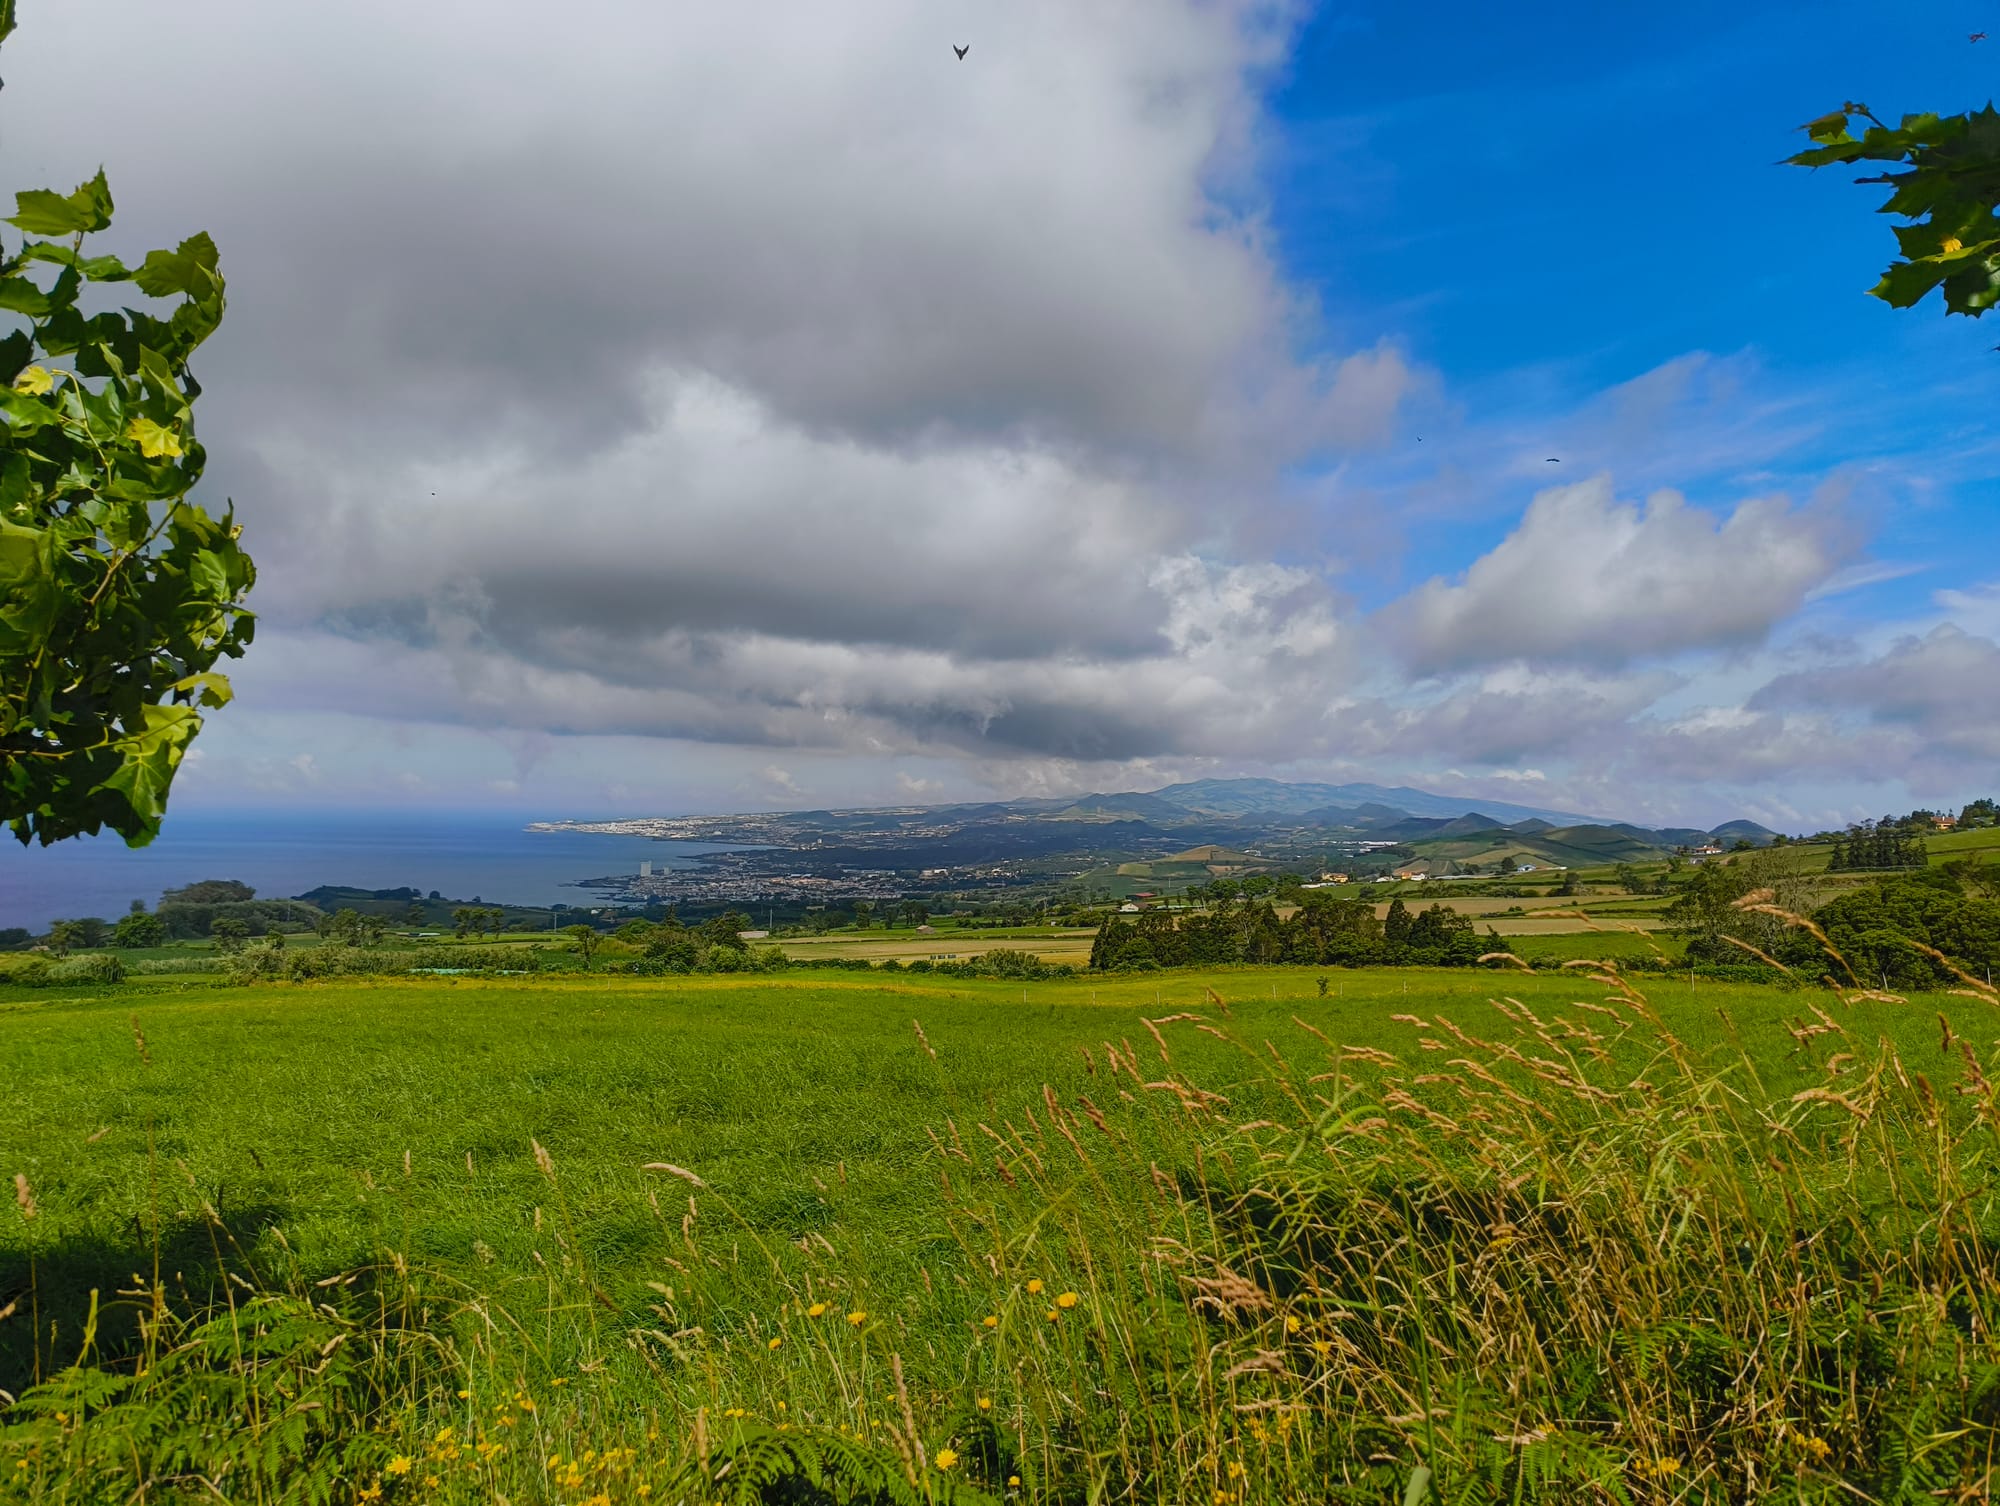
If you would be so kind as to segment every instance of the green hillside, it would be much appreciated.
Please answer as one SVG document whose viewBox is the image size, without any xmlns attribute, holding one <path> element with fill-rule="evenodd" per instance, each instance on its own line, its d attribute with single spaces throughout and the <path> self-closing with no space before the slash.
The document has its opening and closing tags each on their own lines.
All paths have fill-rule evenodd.
<svg viewBox="0 0 2000 1506">
<path fill-rule="evenodd" d="M 1490 868 L 1503 859 L 1543 866 L 1577 868 L 1664 860 L 1668 852 L 1610 827 L 1585 825 L 1523 832 L 1502 827 L 1465 835 L 1447 835 L 1418 840 L 1407 844 L 1423 858 L 1464 867 Z"/>
</svg>

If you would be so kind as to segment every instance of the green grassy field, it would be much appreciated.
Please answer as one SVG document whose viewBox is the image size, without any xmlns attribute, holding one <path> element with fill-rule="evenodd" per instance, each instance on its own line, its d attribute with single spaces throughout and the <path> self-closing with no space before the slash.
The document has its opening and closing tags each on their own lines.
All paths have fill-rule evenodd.
<svg viewBox="0 0 2000 1506">
<path fill-rule="evenodd" d="M 1864 1288 L 1902 1314 L 1940 1259 L 1934 1207 L 1940 1178 L 1977 1168 L 1987 1096 L 1953 1096 L 1964 1066 L 1941 1046 L 1940 1016 L 1972 1041 L 1993 1036 L 1992 1004 L 1954 997 L 1837 1005 L 1827 996 L 1685 979 L 1642 982 L 1648 1004 L 1574 974 L 1232 970 L 1020 985 L 955 979 L 757 978 L 406 981 L 225 988 L 167 981 L 63 992 L 0 991 L 0 1171 L 20 1174 L 17 1214 L 0 1222 L 0 1386 L 13 1394 L 90 1357 L 113 1373 L 145 1353 L 149 1381 L 164 1388 L 186 1372 L 247 1438 L 298 1420 L 300 1460 L 286 1477 L 309 1498 L 642 1502 L 699 1499 L 1402 1499 L 1420 1469 L 1440 1500 L 1735 1494 L 1746 1458 L 1803 1496 L 1838 1495 L 1828 1458 L 1880 1487 L 1885 1423 L 1812 1379 L 1844 1374 L 1812 1311 L 1772 1327 L 1772 1292 L 1823 1291 L 1828 1334 L 1857 1322 L 1885 1328 L 1871 1381 L 1912 1426 L 1900 1318 L 1871 1316 Z M 128 1499 L 141 1423 L 0 1414 L 0 1487 L 33 1500 Z M 1758 1364 L 1746 1418 L 1718 1414 L 1695 1371 L 1727 1336 Z M 825 1494 L 741 1494 L 784 1449 L 862 1484 Z M 1965 1364 L 2000 1364 L 1976 1323 L 1970 1350 L 1952 1300 L 1984 1313 L 1991 1287 L 1941 1294 L 1935 1327 Z M 1951 1261 L 1980 1263 L 1995 1251 L 1975 1205 L 1954 1229 Z M 1622 1349 L 1618 1398 L 1595 1391 L 1576 1357 Z M 245 1362 L 246 1322 L 267 1346 L 306 1333 L 292 1359 Z M 336 1396 L 321 1389 L 326 1353 L 364 1356 Z M 204 1337 L 176 1317 L 228 1299 L 238 1306 Z M 226 1499 L 261 1496 L 262 1466 L 238 1461 Z M 1957 1480 L 1966 1448 L 1934 1444 L 1926 1468 Z M 1860 1110 L 1792 1095 L 1840 1089 Z M 1811 1007 L 1832 1008 L 1841 1031 L 1817 1030 Z"/>
</svg>

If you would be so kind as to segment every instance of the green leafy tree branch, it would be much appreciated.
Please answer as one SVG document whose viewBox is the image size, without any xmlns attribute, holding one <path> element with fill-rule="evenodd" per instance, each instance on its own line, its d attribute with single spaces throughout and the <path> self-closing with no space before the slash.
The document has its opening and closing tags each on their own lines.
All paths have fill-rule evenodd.
<svg viewBox="0 0 2000 1506">
<path fill-rule="evenodd" d="M 20 192 L 7 223 L 23 234 L 16 246 L 0 238 L 0 328 L 14 324 L 0 339 L 0 818 L 20 841 L 47 843 L 109 827 L 137 847 L 156 835 L 173 778 L 208 709 L 226 704 L 231 692 L 218 660 L 242 655 L 254 620 L 243 604 L 255 574 L 230 510 L 219 519 L 187 499 L 206 463 L 191 414 L 199 389 L 188 360 L 221 322 L 226 301 L 215 245 L 202 233 L 129 267 L 113 254 L 86 255 L 86 239 L 110 226 L 114 204 L 102 171 L 66 196 L 45 189 Z M 130 307 L 87 314 L 93 290 L 121 282 L 170 305 L 162 314 Z M 15 0 L 0 0 L 0 42 L 15 26 Z"/>
<path fill-rule="evenodd" d="M 1870 292 L 1897 308 L 1910 307 L 1939 287 L 1948 312 L 1978 317 L 2000 300 L 2000 114 L 1990 102 L 1984 110 L 1954 116 L 1906 115 L 1896 127 L 1887 126 L 1862 104 L 1850 102 L 1803 127 L 1815 145 L 1786 159 L 1789 164 L 1811 167 L 1872 162 L 1899 164 L 1901 169 L 1858 179 L 1858 183 L 1887 185 L 1893 190 L 1879 211 L 1914 221 L 1893 229 L 1902 253 Z M 1851 133 L 1855 120 L 1868 122 L 1859 138 Z"/>
</svg>

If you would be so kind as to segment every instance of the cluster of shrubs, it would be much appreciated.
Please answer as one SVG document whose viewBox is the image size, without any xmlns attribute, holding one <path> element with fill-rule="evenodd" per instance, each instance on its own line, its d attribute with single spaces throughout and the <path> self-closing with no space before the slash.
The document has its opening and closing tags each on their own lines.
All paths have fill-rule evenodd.
<svg viewBox="0 0 2000 1506">
<path fill-rule="evenodd" d="M 836 958 L 793 959 L 780 964 L 792 970 L 830 969 L 834 970 L 895 972 L 1016 981 L 1044 981 L 1076 976 L 1079 970 L 1067 964 L 1052 964 L 1027 951 L 997 947 L 981 955 L 963 960 L 939 960 L 917 959 L 904 962 L 896 959 Z"/>
<path fill-rule="evenodd" d="M 91 953 L 59 959 L 37 958 L 0 976 L 0 980 L 20 986 L 37 987 L 114 984 L 124 981 L 128 971 L 120 958 L 110 953 Z"/>
<path fill-rule="evenodd" d="M 332 977 L 407 975 L 413 973 L 528 973 L 580 971 L 584 959 L 573 953 L 536 946 L 522 948 L 494 947 L 406 950 L 383 950 L 328 946 L 298 949 L 286 948 L 282 936 L 275 936 L 229 953 L 223 960 L 224 971 L 233 982 L 308 980 Z"/>
<path fill-rule="evenodd" d="M 1932 867 L 1897 875 L 1848 891 L 1813 910 L 1811 920 L 1826 936 L 1861 985 L 1917 992 L 1960 985 L 1951 968 L 1930 954 L 1939 952 L 1976 977 L 1987 979 L 2000 964 L 2000 901 L 1994 898 L 1991 871 Z M 1689 960 L 1705 964 L 1751 964 L 1751 974 L 1768 979 L 1773 973 L 1725 937 L 1744 933 L 1778 963 L 1811 980 L 1830 974 L 1846 980 L 1847 973 L 1803 927 L 1785 926 L 1760 935 L 1734 916 L 1688 942 Z"/>
</svg>

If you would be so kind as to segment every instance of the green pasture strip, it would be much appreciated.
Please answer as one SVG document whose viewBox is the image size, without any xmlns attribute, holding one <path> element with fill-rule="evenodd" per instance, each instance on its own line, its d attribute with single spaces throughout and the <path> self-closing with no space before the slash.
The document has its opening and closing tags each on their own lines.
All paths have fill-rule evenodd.
<svg viewBox="0 0 2000 1506">
<path fill-rule="evenodd" d="M 1675 1281 L 1715 1281 L 1716 1255 L 1672 1242 L 1700 1205 L 1704 1239 L 1755 1235 L 1795 1197 L 1901 1197 L 1914 1172 L 1886 1142 L 1849 1167 L 1850 1114 L 1807 1102 L 1780 1140 L 1798 1187 L 1696 1195 L 1735 1164 L 1730 1134 L 1758 1143 L 1742 1174 L 1771 1160 L 1760 1105 L 1857 1085 L 1828 1071 L 1843 1042 L 1932 1075 L 1952 1124 L 1972 1120 L 1958 1050 L 1939 1031 L 1990 1040 L 1992 1006 L 1952 996 L 1840 1006 L 1825 994 L 1666 977 L 1638 982 L 1649 1003 L 1606 1008 L 1603 988 L 1576 974 L 1242 968 L 1025 984 L 900 976 L 356 981 L 234 987 L 149 980 L 96 990 L 0 990 L 0 1041 L 12 1102 L 0 1122 L 0 1173 L 21 1175 L 36 1216 L 0 1221 L 0 1303 L 23 1301 L 30 1324 L 0 1324 L 0 1387 L 16 1393 L 78 1355 L 98 1292 L 97 1355 L 130 1356 L 142 1299 L 316 1304 L 387 1355 L 411 1323 L 442 1335 L 366 1381 L 382 1389 L 363 1436 L 297 1468 L 333 1470 L 341 1501 L 380 1485 L 441 1500 L 627 1501 L 631 1479 L 799 1427 L 860 1440 L 930 1494 L 969 1474 L 999 1497 L 1080 1501 L 1106 1481 L 1125 1499 L 1381 1499 L 1435 1466 L 1454 1500 L 1547 1477 L 1574 1491 L 1602 1472 L 1734 1469 L 1665 1401 L 1616 1436 L 1586 1429 L 1548 1458 L 1519 1456 L 1505 1402 L 1486 1394 L 1479 1324 L 1540 1307 L 1534 1280 L 1499 1308 L 1463 1304 L 1490 1276 L 1485 1249 L 1532 1237 L 1537 1261 L 1609 1259 L 1557 1226 L 1507 1233 L 1518 1214 L 1447 1141 L 1376 1139 L 1393 1083 L 1459 1082 L 1447 1109 L 1508 1119 L 1497 1153 L 1563 1181 L 1588 1198 Z M 0 1461 L 48 1500 L 82 1499 L 85 1478 L 123 1479 L 131 1443 L 95 1456 L 67 1427 L 0 1416 Z M 1639 1339 L 1676 1353 L 1721 1321 L 1755 1337 L 1771 1298 L 1686 1291 L 1687 1317 L 1632 1315 Z M 1583 1371 L 1534 1380 L 1521 1427 L 1591 1412 L 1602 1339 L 1577 1339 Z M 1540 1073 L 1570 1057 L 1614 1089 L 1644 1073 L 1669 1102 L 1628 1093 L 1615 1115 Z M 1429 1365 L 1461 1421 L 1419 1428 L 1396 1399 Z M 1420 1250 L 1429 1320 L 1385 1296 Z M 1595 1265 L 1576 1275 L 1626 1294 L 1681 1289 Z M 1565 1297 L 1519 1350 L 1566 1342 Z M 1798 1470 L 1801 1444 L 1776 1441 L 1765 1476 Z M 1831 1412 L 1800 1435 L 1855 1449 Z M 1834 1011 L 1845 1035 L 1816 1037 L 1813 1004 Z M 1495 1086 L 1461 1071 L 1466 1059 L 1491 1061 Z"/>
</svg>

